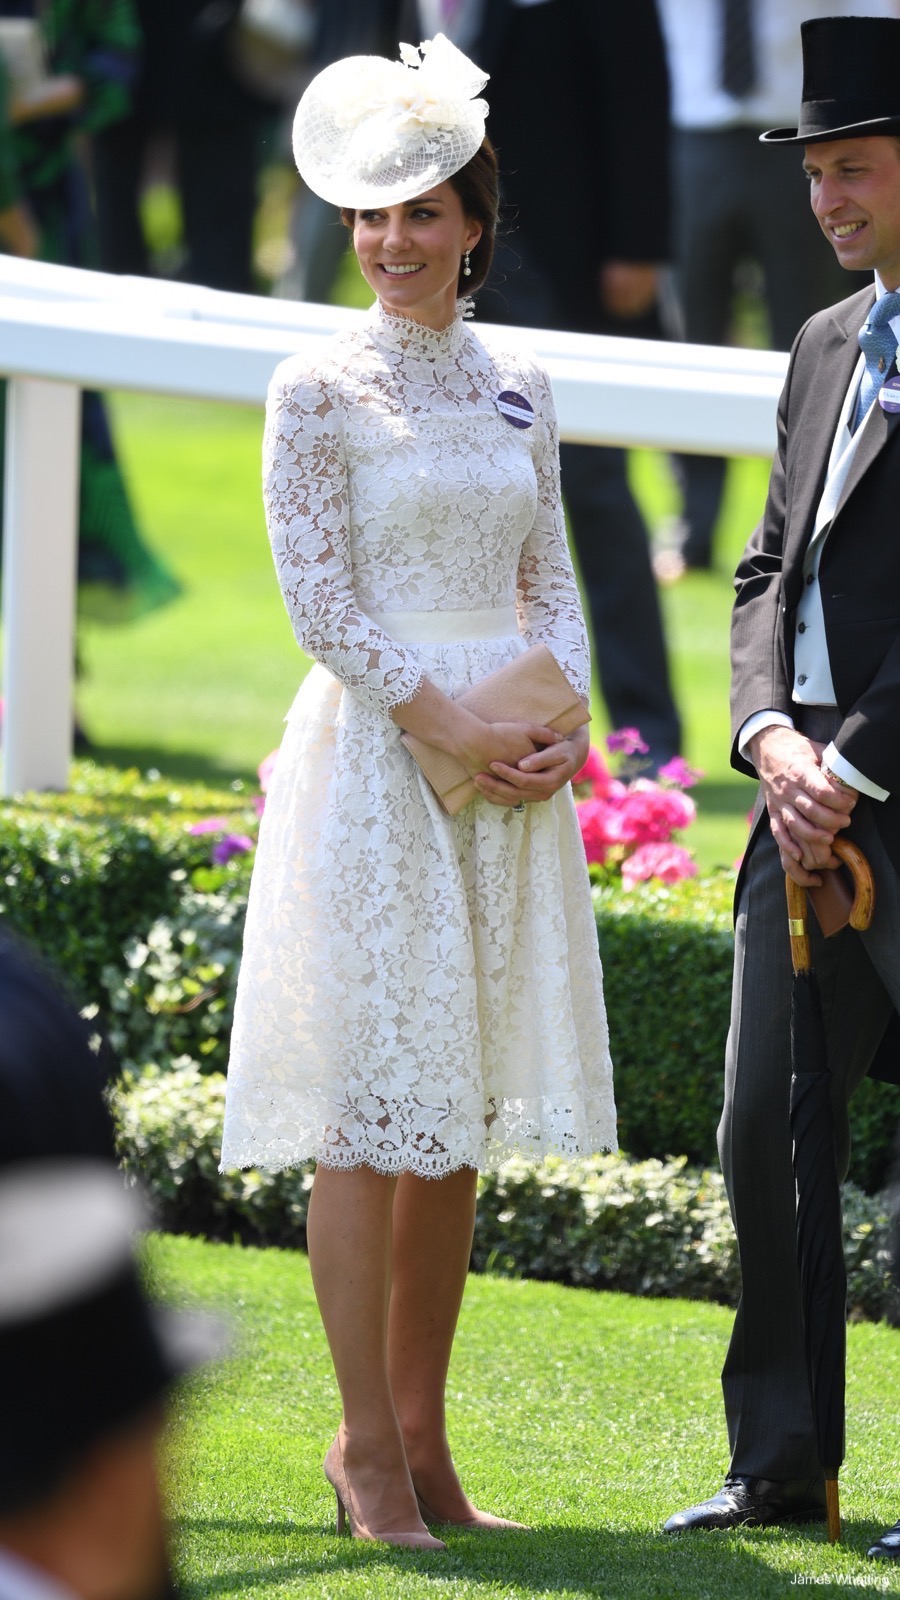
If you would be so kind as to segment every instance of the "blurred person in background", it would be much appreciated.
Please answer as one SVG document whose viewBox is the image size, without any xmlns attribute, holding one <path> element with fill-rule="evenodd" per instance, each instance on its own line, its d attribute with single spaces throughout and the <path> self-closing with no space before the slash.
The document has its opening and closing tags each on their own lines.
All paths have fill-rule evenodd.
<svg viewBox="0 0 900 1600">
<path fill-rule="evenodd" d="M 481 314 L 488 321 L 595 334 L 655 334 L 660 265 L 669 257 L 668 82 L 662 38 L 653 0 L 601 7 L 592 0 L 443 0 L 437 16 L 435 0 L 420 8 L 454 34 L 491 78 L 492 132 L 500 163 L 505 222 Z M 637 726 L 649 748 L 648 765 L 654 770 L 680 751 L 681 729 L 670 683 L 667 655 L 646 527 L 629 486 L 625 450 L 561 444 L 562 488 L 590 616 L 600 685 L 613 726 Z"/>
<path fill-rule="evenodd" d="M 167 143 L 174 151 L 176 186 L 181 206 L 184 254 L 178 276 L 188 282 L 240 293 L 254 292 L 253 233 L 261 155 L 271 115 L 267 102 L 242 78 L 238 45 L 241 0 L 134 0 L 144 46 L 128 112 L 94 137 L 94 153 L 101 263 L 106 271 L 148 276 L 152 268 L 141 216 L 141 197 L 149 167 Z"/>
<path fill-rule="evenodd" d="M 14 137 L 9 117 L 10 80 L 2 53 L 0 53 L 0 252 L 28 259 L 35 257 L 38 246 L 38 236 L 31 214 L 22 199 L 16 158 Z"/>
<path fill-rule="evenodd" d="M 301 183 L 291 214 L 290 229 L 292 261 L 277 290 L 282 296 L 323 304 L 328 303 L 348 247 L 347 233 L 332 207 Z M 314 25 L 309 64 L 317 71 L 347 55 L 395 55 L 401 32 L 402 0 L 317 0 L 314 9 Z M 408 36 L 420 37 L 413 24 Z"/>
<path fill-rule="evenodd" d="M 801 326 L 812 314 L 854 290 L 804 204 L 805 180 L 795 152 L 766 150 L 758 141 L 764 128 L 791 122 L 801 90 L 800 23 L 808 17 L 847 15 L 900 16 L 899 0 L 658 0 L 672 81 L 674 233 L 677 301 L 674 318 L 677 336 L 694 343 L 724 346 L 732 336 L 737 299 L 745 286 L 748 265 L 758 264 L 770 346 L 788 352 Z M 712 567 L 714 529 L 721 509 L 727 464 L 723 457 L 691 454 L 674 458 L 683 500 L 681 514 L 665 528 L 654 566 L 661 582 L 675 582 L 686 570 Z M 860 273 L 856 288 L 869 281 Z"/>
<path fill-rule="evenodd" d="M 85 162 L 87 138 L 98 136 L 104 128 L 116 129 L 126 113 L 141 43 L 131 0 L 51 0 L 45 5 L 32 0 L 0 0 L 0 50 L 7 93 L 0 93 L 0 202 L 7 224 L 0 219 L 0 249 L 57 265 L 96 268 L 96 231 Z M 168 602 L 179 593 L 179 583 L 141 537 L 116 454 L 104 401 L 99 394 L 86 390 L 82 396 L 78 545 L 79 616 L 114 623 L 132 619 Z M 5 434 L 5 384 L 0 385 L 0 472 Z M 76 744 L 86 742 L 76 729 Z"/>
</svg>

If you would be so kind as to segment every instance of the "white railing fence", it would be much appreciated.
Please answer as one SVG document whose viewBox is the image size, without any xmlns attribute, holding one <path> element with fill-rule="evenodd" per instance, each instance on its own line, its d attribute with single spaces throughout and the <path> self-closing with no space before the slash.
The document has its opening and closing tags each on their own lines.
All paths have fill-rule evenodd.
<svg viewBox="0 0 900 1600">
<path fill-rule="evenodd" d="M 5 502 L 3 524 L 3 795 L 39 788 L 66 788 L 71 751 L 80 395 L 82 388 L 122 389 L 262 406 L 272 369 L 280 359 L 351 324 L 361 313 L 342 309 L 223 293 L 195 286 L 107 275 L 0 257 L 0 374 L 8 376 Z M 775 443 L 775 408 L 788 361 L 783 354 L 525 330 L 504 330 L 540 357 L 550 372 L 563 440 L 724 454 L 770 456 Z"/>
</svg>

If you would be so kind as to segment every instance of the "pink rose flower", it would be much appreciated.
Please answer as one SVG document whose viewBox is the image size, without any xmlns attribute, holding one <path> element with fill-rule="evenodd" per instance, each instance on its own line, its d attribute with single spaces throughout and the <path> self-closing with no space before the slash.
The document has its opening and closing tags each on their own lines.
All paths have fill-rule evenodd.
<svg viewBox="0 0 900 1600">
<path fill-rule="evenodd" d="M 267 792 L 276 763 L 279 752 L 277 748 L 265 757 L 258 767 L 258 775 L 260 786 L 264 794 Z"/>
<path fill-rule="evenodd" d="M 673 832 L 690 825 L 696 815 L 696 809 L 692 801 L 679 790 L 662 787 L 649 779 L 637 779 L 628 787 L 616 809 L 612 826 L 616 843 L 639 845 L 645 843 L 669 841 Z"/>
<path fill-rule="evenodd" d="M 603 799 L 608 792 L 610 783 L 610 774 L 609 769 L 600 751 L 591 745 L 586 760 L 582 768 L 575 775 L 571 781 L 574 788 L 590 785 L 592 799 Z"/>
<path fill-rule="evenodd" d="M 638 729 L 633 727 L 627 727 L 611 732 L 607 737 L 606 742 L 608 750 L 612 753 L 621 753 L 626 756 L 648 753 L 649 748 L 642 738 Z"/>
<path fill-rule="evenodd" d="M 622 878 L 624 887 L 631 890 L 637 882 L 657 878 L 666 883 L 673 883 L 685 878 L 696 876 L 697 868 L 689 852 L 679 845 L 655 842 L 642 844 L 622 864 Z"/>
<path fill-rule="evenodd" d="M 678 786 L 683 789 L 692 787 L 701 780 L 704 775 L 700 770 L 692 768 L 682 757 L 676 756 L 659 768 L 657 775 L 658 779 L 666 783 Z"/>
<path fill-rule="evenodd" d="M 608 818 L 610 809 L 601 798 L 576 802 L 576 809 L 586 856 L 588 863 L 605 864 L 609 843 Z"/>
<path fill-rule="evenodd" d="M 187 831 L 193 835 L 202 835 L 212 833 L 227 833 L 231 825 L 229 817 L 212 817 L 198 822 L 190 826 Z"/>
</svg>

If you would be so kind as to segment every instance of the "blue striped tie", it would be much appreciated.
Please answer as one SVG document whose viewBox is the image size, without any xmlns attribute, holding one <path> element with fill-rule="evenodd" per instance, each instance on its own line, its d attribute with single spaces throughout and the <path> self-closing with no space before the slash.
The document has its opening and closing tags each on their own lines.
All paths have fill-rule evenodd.
<svg viewBox="0 0 900 1600">
<path fill-rule="evenodd" d="M 856 431 L 868 412 L 883 381 L 884 374 L 892 363 L 897 347 L 897 339 L 889 325 L 889 320 L 900 315 L 900 292 L 888 292 L 877 300 L 858 336 L 859 345 L 865 357 L 866 367 L 861 382 L 852 431 Z"/>
</svg>

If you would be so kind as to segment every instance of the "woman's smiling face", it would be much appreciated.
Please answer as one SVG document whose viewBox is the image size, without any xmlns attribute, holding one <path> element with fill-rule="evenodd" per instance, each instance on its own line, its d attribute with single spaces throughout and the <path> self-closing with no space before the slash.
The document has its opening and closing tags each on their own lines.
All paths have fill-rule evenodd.
<svg viewBox="0 0 900 1600">
<path fill-rule="evenodd" d="M 361 209 L 354 212 L 353 241 L 362 274 L 386 309 L 399 312 L 438 330 L 453 321 L 461 260 L 464 253 L 474 248 L 482 234 L 481 225 L 465 216 L 460 198 L 449 179 L 414 199 L 379 209 Z"/>
</svg>

